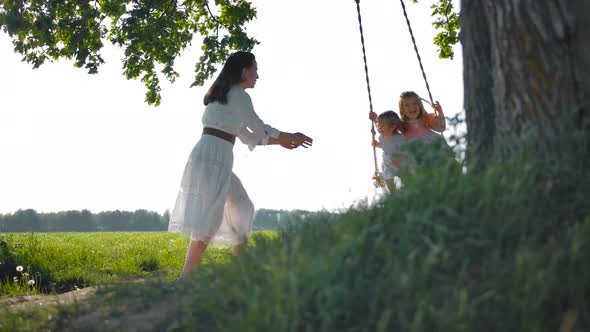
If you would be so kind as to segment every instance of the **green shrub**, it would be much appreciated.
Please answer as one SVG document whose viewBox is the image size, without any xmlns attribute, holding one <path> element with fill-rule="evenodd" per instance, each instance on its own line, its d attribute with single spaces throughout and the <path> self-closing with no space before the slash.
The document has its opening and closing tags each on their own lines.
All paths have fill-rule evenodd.
<svg viewBox="0 0 590 332">
<path fill-rule="evenodd" d="M 294 227 L 282 232 L 279 241 L 260 241 L 233 264 L 213 268 L 216 273 L 198 273 L 192 284 L 181 288 L 188 293 L 177 307 L 173 304 L 159 327 L 175 326 L 183 330 L 204 325 L 218 331 L 557 331 L 567 313 L 576 313 L 578 328 L 589 329 L 590 249 L 590 206 L 586 203 L 590 193 L 590 181 L 583 162 L 563 156 L 557 164 L 550 158 L 534 159 L 524 151 L 513 154 L 512 158 L 463 173 L 456 163 L 450 162 L 440 167 L 426 167 L 404 182 L 404 189 L 393 193 L 371 207 L 357 207 L 330 220 L 311 221 L 300 227 Z"/>
</svg>

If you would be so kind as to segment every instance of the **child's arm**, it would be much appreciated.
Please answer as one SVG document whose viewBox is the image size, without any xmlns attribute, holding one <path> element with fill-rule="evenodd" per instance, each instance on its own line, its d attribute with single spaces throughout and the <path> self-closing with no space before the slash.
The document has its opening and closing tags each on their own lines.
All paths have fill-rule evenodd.
<svg viewBox="0 0 590 332">
<path fill-rule="evenodd" d="M 439 102 L 435 102 L 433 106 L 434 110 L 434 113 L 428 113 L 426 119 L 426 125 L 428 128 L 438 132 L 443 132 L 446 128 L 446 122 L 442 108 Z"/>
<path fill-rule="evenodd" d="M 372 138 L 373 136 L 372 142 L 372 146 L 379 148 L 381 148 L 380 144 L 376 139 L 375 141 L 375 136 L 376 132 L 375 132 L 374 128 L 371 128 Z"/>
</svg>

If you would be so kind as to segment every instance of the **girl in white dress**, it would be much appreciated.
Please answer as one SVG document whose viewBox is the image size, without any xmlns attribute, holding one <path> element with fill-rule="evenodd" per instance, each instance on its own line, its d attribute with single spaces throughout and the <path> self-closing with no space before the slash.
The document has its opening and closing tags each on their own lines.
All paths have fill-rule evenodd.
<svg viewBox="0 0 590 332">
<path fill-rule="evenodd" d="M 393 111 L 385 111 L 375 118 L 374 122 L 375 122 L 379 135 L 378 140 L 373 141 L 374 146 L 382 149 L 382 175 L 389 191 L 395 190 L 395 183 L 394 179 L 398 174 L 399 166 L 408 158 L 405 152 L 402 152 L 402 147 L 406 140 L 400 132 L 401 130 L 401 122 L 399 116 Z"/>
<path fill-rule="evenodd" d="M 258 78 L 256 61 L 252 53 L 240 51 L 230 56 L 216 79 L 204 98 L 205 110 L 202 118 L 203 134 L 192 151 L 182 177 L 181 186 L 169 224 L 169 231 L 183 233 L 191 238 L 182 272 L 183 277 L 190 275 L 200 262 L 203 254 L 210 243 L 222 246 L 233 246 L 234 255 L 238 254 L 240 245 L 249 238 L 254 218 L 254 207 L 239 179 L 232 171 L 233 161 L 233 146 L 236 136 L 252 150 L 258 145 L 279 144 L 285 148 L 292 149 L 300 146 L 307 147 L 312 145 L 312 139 L 301 133 L 284 133 L 263 123 L 254 110 L 252 102 L 245 89 L 254 87 Z"/>
</svg>

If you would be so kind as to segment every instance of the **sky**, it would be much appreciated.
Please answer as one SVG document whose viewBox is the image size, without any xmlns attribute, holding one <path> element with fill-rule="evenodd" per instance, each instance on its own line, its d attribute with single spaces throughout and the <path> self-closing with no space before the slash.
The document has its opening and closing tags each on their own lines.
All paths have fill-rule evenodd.
<svg viewBox="0 0 590 332">
<path fill-rule="evenodd" d="M 106 62 L 94 76 L 64 60 L 48 63 L 35 70 L 14 53 L 9 36 L 0 31 L 0 215 L 28 208 L 41 212 L 88 209 L 92 212 L 145 209 L 162 213 L 173 208 L 186 160 L 201 134 L 202 98 L 213 78 L 202 87 L 189 88 L 194 78 L 194 66 L 200 54 L 200 38 L 177 58 L 175 68 L 181 75 L 173 85 L 162 79 L 162 104 L 156 108 L 144 102 L 145 88 L 141 81 L 125 79 L 122 73 L 122 50 L 106 43 L 102 53 Z M 257 209 L 343 210 L 361 201 L 370 201 L 382 193 L 371 184 L 374 168 L 370 129 L 368 98 L 355 1 L 332 0 L 264 1 L 252 1 L 258 12 L 256 19 L 247 25 L 247 31 L 261 42 L 252 51 L 257 59 L 260 77 L 255 88 L 247 90 L 261 119 L 281 131 L 305 133 L 315 140 L 310 149 L 287 150 L 277 146 L 259 146 L 251 152 L 238 141 L 234 149 L 234 171 L 242 181 Z M 360 1 L 374 111 L 397 110 L 398 95 L 403 91 L 413 90 L 426 98 L 427 94 L 399 1 Z M 408 2 L 406 6 L 434 99 L 440 101 L 447 118 L 463 111 L 462 56 L 460 46 L 455 47 L 455 60 L 440 60 L 432 40 L 436 33 L 432 25 L 430 1 L 423 1 L 416 5 Z"/>
</svg>

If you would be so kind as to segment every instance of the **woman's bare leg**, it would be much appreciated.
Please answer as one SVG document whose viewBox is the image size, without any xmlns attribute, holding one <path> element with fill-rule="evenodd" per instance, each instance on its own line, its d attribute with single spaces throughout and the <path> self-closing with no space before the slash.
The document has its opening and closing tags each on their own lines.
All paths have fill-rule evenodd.
<svg viewBox="0 0 590 332">
<path fill-rule="evenodd" d="M 195 269 L 199 264 L 206 249 L 208 244 L 206 242 L 199 240 L 191 240 L 188 248 L 186 257 L 184 265 L 182 271 L 181 276 L 186 277 L 190 276 Z"/>
<path fill-rule="evenodd" d="M 233 247 L 233 255 L 234 257 L 239 255 L 240 247 L 240 245 L 236 245 L 234 246 Z"/>
</svg>

